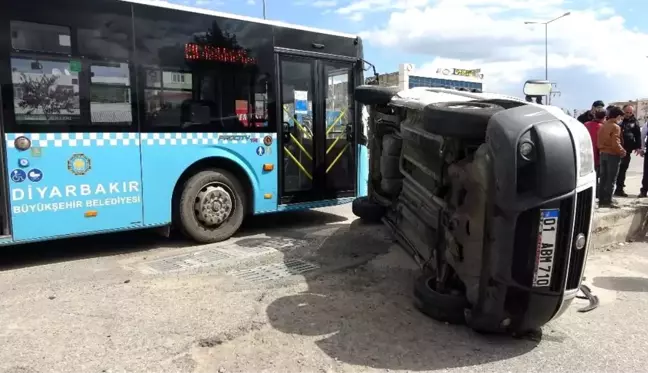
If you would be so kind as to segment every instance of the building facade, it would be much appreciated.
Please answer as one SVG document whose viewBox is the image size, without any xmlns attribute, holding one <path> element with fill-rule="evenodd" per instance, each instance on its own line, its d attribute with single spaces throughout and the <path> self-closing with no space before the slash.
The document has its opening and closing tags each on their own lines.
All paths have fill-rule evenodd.
<svg viewBox="0 0 648 373">
<path fill-rule="evenodd" d="M 643 98 L 645 99 L 640 99 L 624 101 L 612 102 L 609 104 L 615 106 L 622 107 L 626 105 L 632 105 L 634 108 L 635 115 L 639 120 L 644 121 L 648 121 L 648 98 Z"/>
<path fill-rule="evenodd" d="M 405 63 L 399 64 L 399 71 L 385 74 L 379 75 L 379 85 L 384 86 L 398 87 L 400 91 L 416 87 L 434 87 L 460 89 L 471 91 L 484 91 L 483 75 L 480 69 L 463 69 L 447 67 L 439 68 L 433 73 L 417 70 L 413 64 Z"/>
</svg>

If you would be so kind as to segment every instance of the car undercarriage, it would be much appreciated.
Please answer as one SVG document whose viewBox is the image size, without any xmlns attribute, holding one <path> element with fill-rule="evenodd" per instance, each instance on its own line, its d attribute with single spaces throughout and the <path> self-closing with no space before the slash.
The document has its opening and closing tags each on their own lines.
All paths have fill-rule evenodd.
<svg viewBox="0 0 648 373">
<path fill-rule="evenodd" d="M 589 237 L 594 186 L 581 181 L 572 133 L 564 121 L 539 106 L 505 96 L 422 88 L 398 93 L 395 89 L 365 85 L 356 90 L 357 100 L 368 107 L 368 144 L 370 157 L 369 196 L 354 201 L 354 213 L 365 220 L 382 221 L 389 227 L 400 244 L 417 262 L 424 272 L 414 288 L 419 309 L 437 320 L 453 323 L 467 323 L 476 330 L 487 332 L 519 332 L 537 328 L 560 314 L 572 300 L 580 284 L 587 247 L 574 248 L 577 236 Z"/>
</svg>

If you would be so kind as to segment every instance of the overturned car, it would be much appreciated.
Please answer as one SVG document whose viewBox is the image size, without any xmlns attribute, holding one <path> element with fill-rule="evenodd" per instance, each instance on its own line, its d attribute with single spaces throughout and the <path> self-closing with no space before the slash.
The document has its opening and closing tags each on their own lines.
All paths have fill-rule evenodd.
<svg viewBox="0 0 648 373">
<path fill-rule="evenodd" d="M 583 125 L 557 108 L 529 102 L 508 96 L 460 91 L 440 88 L 416 88 L 399 92 L 385 87 L 361 86 L 356 89 L 356 99 L 368 107 L 368 142 L 370 158 L 368 197 L 359 198 L 353 202 L 353 212 L 363 220 L 382 221 L 390 227 L 400 243 L 424 269 L 424 275 L 416 282 L 415 295 L 421 310 L 437 320 L 453 323 L 466 323 L 477 331 L 518 333 L 536 329 L 564 312 L 578 292 L 587 256 L 596 184 L 591 141 Z"/>
</svg>

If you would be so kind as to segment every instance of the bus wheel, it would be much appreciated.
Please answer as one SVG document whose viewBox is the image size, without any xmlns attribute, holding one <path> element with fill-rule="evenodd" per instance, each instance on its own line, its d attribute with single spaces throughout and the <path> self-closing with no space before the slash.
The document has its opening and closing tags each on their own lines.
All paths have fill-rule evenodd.
<svg viewBox="0 0 648 373">
<path fill-rule="evenodd" d="M 239 228 L 242 223 L 245 213 L 245 195 L 244 190 L 239 181 L 230 173 L 224 170 L 205 170 L 194 175 L 185 182 L 179 204 L 179 213 L 180 227 L 184 234 L 190 238 L 201 243 L 210 243 L 222 241 L 231 237 Z"/>
</svg>

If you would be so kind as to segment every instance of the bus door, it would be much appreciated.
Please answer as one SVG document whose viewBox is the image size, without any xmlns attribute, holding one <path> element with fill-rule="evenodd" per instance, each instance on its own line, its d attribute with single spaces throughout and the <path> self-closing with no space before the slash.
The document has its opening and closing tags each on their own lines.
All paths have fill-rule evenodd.
<svg viewBox="0 0 648 373">
<path fill-rule="evenodd" d="M 281 195 L 281 202 L 285 204 L 315 201 L 356 196 L 356 157 L 355 120 L 353 93 L 354 69 L 355 61 L 326 59 L 286 54 L 277 54 L 279 85 L 278 103 L 281 107 L 279 116 L 281 125 L 280 148 L 282 161 L 279 180 Z"/>
</svg>

